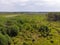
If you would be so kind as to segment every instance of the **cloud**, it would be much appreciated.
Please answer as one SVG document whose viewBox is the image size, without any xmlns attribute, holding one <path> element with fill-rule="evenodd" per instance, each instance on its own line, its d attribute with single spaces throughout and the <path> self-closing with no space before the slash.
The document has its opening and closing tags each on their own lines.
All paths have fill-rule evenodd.
<svg viewBox="0 0 60 45">
<path fill-rule="evenodd" d="M 0 0 L 0 11 L 60 11 L 60 0 Z"/>
</svg>

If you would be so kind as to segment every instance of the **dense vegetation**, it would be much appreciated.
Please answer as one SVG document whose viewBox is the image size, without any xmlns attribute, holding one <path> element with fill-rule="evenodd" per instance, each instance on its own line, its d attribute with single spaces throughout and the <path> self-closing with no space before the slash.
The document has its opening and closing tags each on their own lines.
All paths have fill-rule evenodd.
<svg viewBox="0 0 60 45">
<path fill-rule="evenodd" d="M 0 45 L 60 45 L 60 24 L 59 26 L 60 22 L 59 23 L 60 19 L 60 14 L 58 13 L 48 13 L 48 15 L 46 14 L 30 14 L 32 15 L 28 14 L 16 14 L 16 16 L 8 15 L 1 15 L 0 18 Z M 15 15 L 14 13 L 13 15 Z"/>
<path fill-rule="evenodd" d="M 48 20 L 51 21 L 60 21 L 60 13 L 58 12 L 54 12 L 56 13 L 50 12 L 52 13 L 48 13 Z"/>
</svg>

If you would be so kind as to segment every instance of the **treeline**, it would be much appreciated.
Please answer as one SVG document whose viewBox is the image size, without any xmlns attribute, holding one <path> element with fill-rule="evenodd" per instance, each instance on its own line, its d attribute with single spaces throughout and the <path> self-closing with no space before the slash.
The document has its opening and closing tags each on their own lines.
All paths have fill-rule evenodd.
<svg viewBox="0 0 60 45">
<path fill-rule="evenodd" d="M 60 12 L 49 12 L 48 15 L 48 20 L 51 21 L 60 21 Z"/>
<path fill-rule="evenodd" d="M 11 14 L 47 14 L 47 12 L 0 12 L 0 15 Z"/>
</svg>

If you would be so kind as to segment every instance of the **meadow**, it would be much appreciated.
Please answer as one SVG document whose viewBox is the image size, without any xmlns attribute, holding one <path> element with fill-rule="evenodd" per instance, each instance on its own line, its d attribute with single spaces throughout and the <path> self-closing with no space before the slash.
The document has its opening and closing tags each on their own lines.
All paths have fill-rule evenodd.
<svg viewBox="0 0 60 45">
<path fill-rule="evenodd" d="M 27 14 L 24 13 L 22 14 L 2 14 L 4 15 L 0 14 L 0 45 L 60 45 L 60 19 L 59 15 L 60 15 L 59 13 L 55 13 L 43 14 L 29 14 L 25 13 Z"/>
</svg>

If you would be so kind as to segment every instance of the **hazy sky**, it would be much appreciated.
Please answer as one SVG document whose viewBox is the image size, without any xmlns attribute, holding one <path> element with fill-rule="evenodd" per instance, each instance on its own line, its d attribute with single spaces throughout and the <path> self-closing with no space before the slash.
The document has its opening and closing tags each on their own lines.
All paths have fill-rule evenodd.
<svg viewBox="0 0 60 45">
<path fill-rule="evenodd" d="M 0 0 L 0 11 L 30 11 L 35 12 L 40 11 L 44 12 L 42 11 L 60 11 L 60 0 Z"/>
</svg>

